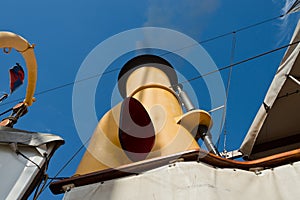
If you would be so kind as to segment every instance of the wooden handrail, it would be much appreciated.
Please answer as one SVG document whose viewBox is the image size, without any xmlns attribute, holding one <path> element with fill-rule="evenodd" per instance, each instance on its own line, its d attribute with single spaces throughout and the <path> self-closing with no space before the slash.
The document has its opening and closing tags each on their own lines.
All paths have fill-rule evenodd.
<svg viewBox="0 0 300 200">
<path fill-rule="evenodd" d="M 196 161 L 200 162 L 205 163 L 214 167 L 223 168 L 231 168 L 245 170 L 250 170 L 260 168 L 262 169 L 271 168 L 295 162 L 300 160 L 300 149 L 298 149 L 278 154 L 255 160 L 249 161 L 240 161 L 232 160 L 220 157 L 201 149 L 199 150 L 193 150 L 187 151 L 169 156 L 162 157 L 150 159 L 119 167 L 115 169 L 108 169 L 100 171 L 78 176 L 71 177 L 66 179 L 51 183 L 50 188 L 53 194 L 59 194 L 65 192 L 62 186 L 71 185 L 73 187 L 77 187 L 90 184 L 106 181 L 114 179 L 128 176 L 141 173 L 158 167 L 181 161 Z"/>
</svg>

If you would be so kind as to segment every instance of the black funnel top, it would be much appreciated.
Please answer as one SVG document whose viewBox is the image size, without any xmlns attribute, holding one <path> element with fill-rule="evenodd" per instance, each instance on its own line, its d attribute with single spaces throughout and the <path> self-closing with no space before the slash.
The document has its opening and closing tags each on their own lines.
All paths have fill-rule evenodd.
<svg viewBox="0 0 300 200">
<path fill-rule="evenodd" d="M 178 84 L 178 80 L 177 75 L 174 69 L 170 63 L 164 59 L 158 56 L 154 55 L 146 54 L 147 55 L 142 55 L 135 57 L 127 62 L 123 67 L 120 72 L 118 76 L 118 85 L 119 91 L 122 97 L 125 98 L 126 96 L 126 83 L 129 76 L 132 72 L 141 67 L 148 67 L 144 65 L 146 64 L 159 64 L 165 66 L 163 67 L 157 67 L 160 69 L 165 72 L 169 79 L 172 85 L 176 85 Z"/>
</svg>

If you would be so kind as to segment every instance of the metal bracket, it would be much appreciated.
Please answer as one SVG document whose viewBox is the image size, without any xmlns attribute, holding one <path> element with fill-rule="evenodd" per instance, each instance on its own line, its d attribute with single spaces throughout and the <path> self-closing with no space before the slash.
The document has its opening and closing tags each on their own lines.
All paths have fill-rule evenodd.
<svg viewBox="0 0 300 200">
<path fill-rule="evenodd" d="M 75 187 L 75 184 L 71 183 L 73 184 L 69 184 L 62 186 L 63 191 L 66 192 L 70 191 L 71 189 Z"/>
<path fill-rule="evenodd" d="M 262 167 L 256 167 L 254 168 L 250 168 L 249 171 L 251 171 L 255 173 L 257 175 L 261 175 L 263 170 L 265 169 Z"/>
<path fill-rule="evenodd" d="M 179 99 L 180 100 L 182 105 L 185 107 L 186 111 L 190 111 L 195 109 L 195 107 L 189 97 L 183 89 L 183 88 L 182 84 L 178 84 L 178 85 L 174 87 L 175 91 L 177 91 L 177 95 Z"/>
<path fill-rule="evenodd" d="M 293 76 L 289 74 L 286 75 L 286 76 L 291 79 L 291 80 L 297 84 L 298 84 L 299 87 L 300 85 L 300 81 Z"/>
<path fill-rule="evenodd" d="M 235 150 L 227 152 L 222 152 L 220 153 L 222 157 L 225 157 L 227 159 L 232 159 L 239 158 L 243 156 L 243 153 L 238 150 Z"/>
<path fill-rule="evenodd" d="M 176 164 L 174 163 L 180 162 L 184 162 L 184 158 L 179 158 L 177 159 L 176 159 L 169 161 L 169 165 Z"/>
</svg>

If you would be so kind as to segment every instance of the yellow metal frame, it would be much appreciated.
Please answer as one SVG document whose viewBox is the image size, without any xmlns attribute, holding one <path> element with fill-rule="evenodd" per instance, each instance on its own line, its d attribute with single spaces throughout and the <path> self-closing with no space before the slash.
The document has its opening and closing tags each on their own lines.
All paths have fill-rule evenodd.
<svg viewBox="0 0 300 200">
<path fill-rule="evenodd" d="M 33 96 L 35 91 L 37 78 L 37 64 L 34 52 L 34 46 L 29 43 L 22 37 L 14 33 L 10 32 L 0 32 L 0 48 L 9 48 L 9 49 L 13 48 L 22 54 L 26 64 L 28 76 L 28 79 L 26 95 L 24 102 L 27 106 L 31 106 L 34 101 L 34 97 Z"/>
</svg>

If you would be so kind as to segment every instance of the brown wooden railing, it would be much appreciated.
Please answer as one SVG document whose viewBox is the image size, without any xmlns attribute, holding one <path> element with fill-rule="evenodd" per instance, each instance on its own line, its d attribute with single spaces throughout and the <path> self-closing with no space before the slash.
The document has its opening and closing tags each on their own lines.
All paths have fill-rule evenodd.
<svg viewBox="0 0 300 200">
<path fill-rule="evenodd" d="M 224 168 L 232 168 L 245 170 L 273 168 L 279 166 L 286 164 L 292 163 L 300 160 L 300 149 L 294 150 L 278 154 L 255 160 L 249 161 L 239 161 L 227 159 L 223 158 L 207 152 L 203 150 L 193 150 L 187 151 L 169 156 L 162 157 L 150 159 L 123 166 L 115 169 L 108 169 L 100 171 L 78 176 L 76 176 L 61 180 L 50 184 L 50 190 L 55 194 L 65 193 L 66 187 L 63 186 L 77 187 L 90 184 L 102 182 L 118 178 L 134 175 L 162 166 L 171 164 L 182 161 L 188 162 L 189 161 L 196 161 L 200 162 L 205 163 L 213 167 Z"/>
</svg>

